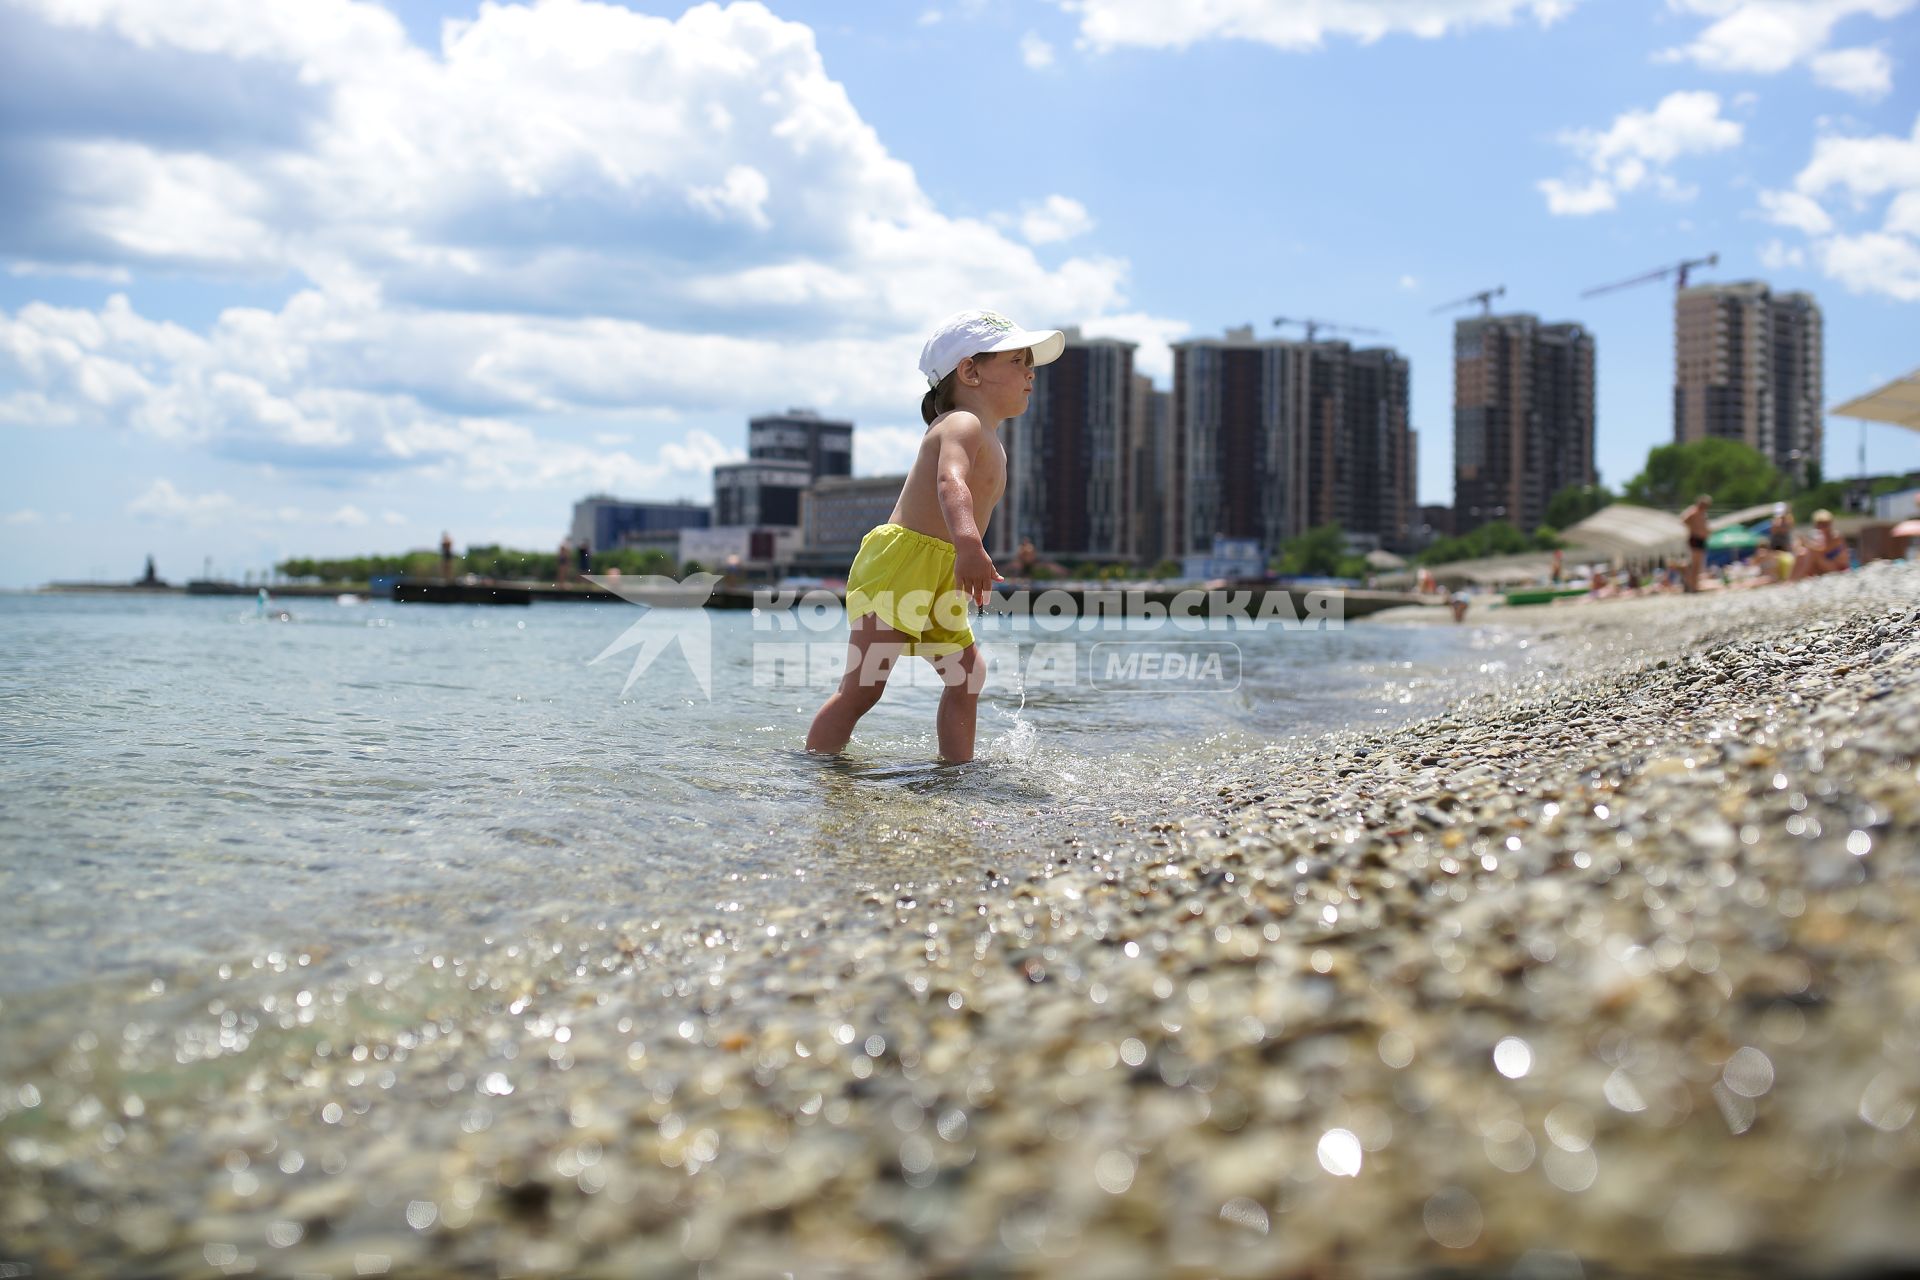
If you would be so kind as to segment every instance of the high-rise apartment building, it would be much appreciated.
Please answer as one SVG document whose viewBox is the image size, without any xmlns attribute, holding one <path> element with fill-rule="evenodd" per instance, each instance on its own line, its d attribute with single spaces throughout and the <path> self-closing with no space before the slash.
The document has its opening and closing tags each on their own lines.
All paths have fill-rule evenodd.
<svg viewBox="0 0 1920 1280">
<path fill-rule="evenodd" d="M 1499 519 L 1528 532 L 1542 524 L 1549 499 L 1563 487 L 1594 484 L 1595 374 L 1596 349 L 1592 336 L 1575 323 L 1543 324 L 1531 314 L 1463 318 L 1456 323 L 1454 380 L 1455 524 L 1462 533 Z"/>
<path fill-rule="evenodd" d="M 1414 446 L 1409 421 L 1409 368 L 1405 359 L 1388 348 L 1357 350 L 1342 342 L 1300 342 L 1256 339 L 1250 326 L 1176 344 L 1171 433 L 1180 468 L 1173 519 L 1183 554 L 1206 551 L 1216 536 L 1258 540 L 1269 553 L 1281 542 L 1319 524 L 1338 523 L 1344 531 L 1401 546 L 1407 539 L 1414 498 Z"/>
<path fill-rule="evenodd" d="M 717 465 L 714 469 L 714 525 L 718 527 L 776 527 L 797 529 L 801 523 L 802 497 L 812 481 L 806 463 L 797 460 L 767 459 Z"/>
<path fill-rule="evenodd" d="M 783 413 L 758 416 L 749 420 L 748 457 L 754 460 L 800 461 L 807 464 L 810 479 L 852 475 L 852 441 L 854 425 L 851 421 L 827 419 L 810 409 L 796 408 Z"/>
<path fill-rule="evenodd" d="M 1774 294 L 1763 281 L 1693 286 L 1678 292 L 1675 307 L 1674 439 L 1681 443 L 1713 438 L 1735 440 L 1755 448 L 1798 483 L 1806 480 L 1809 465 L 1819 463 L 1823 446 L 1823 332 L 1821 311 L 1811 295 L 1801 292 Z"/>
<path fill-rule="evenodd" d="M 1375 348 L 1348 352 L 1347 439 L 1352 461 L 1348 504 L 1340 521 L 1345 530 L 1374 532 L 1385 545 L 1408 547 L 1417 522 L 1417 435 L 1410 422 L 1410 363 L 1395 351 Z"/>
<path fill-rule="evenodd" d="M 1173 507 L 1174 475 L 1171 424 L 1171 395 L 1156 388 L 1146 374 L 1133 374 L 1133 402 L 1129 418 L 1133 442 L 1127 453 L 1131 477 L 1131 518 L 1122 536 L 1129 544 L 1126 554 L 1137 564 L 1146 568 L 1166 559 L 1178 559 L 1180 552 L 1169 515 Z"/>
<path fill-rule="evenodd" d="M 1009 554 L 1029 538 L 1042 556 L 1111 559 L 1134 558 L 1136 499 L 1132 483 L 1133 451 L 1139 446 L 1132 418 L 1136 402 L 1133 369 L 1134 343 L 1110 338 L 1086 338 L 1068 327 L 1066 347 L 1059 359 L 1036 370 L 1034 390 L 1026 412 L 1007 421 L 1002 433 L 1008 456 L 1007 491 L 993 524 L 1001 528 L 988 542 L 995 555 Z"/>
<path fill-rule="evenodd" d="M 801 523 L 802 495 L 819 478 L 852 474 L 852 422 L 826 419 L 809 409 L 792 409 L 785 413 L 764 415 L 749 420 L 748 461 L 715 466 L 714 525 L 722 527 L 756 526 L 798 528 Z"/>
</svg>

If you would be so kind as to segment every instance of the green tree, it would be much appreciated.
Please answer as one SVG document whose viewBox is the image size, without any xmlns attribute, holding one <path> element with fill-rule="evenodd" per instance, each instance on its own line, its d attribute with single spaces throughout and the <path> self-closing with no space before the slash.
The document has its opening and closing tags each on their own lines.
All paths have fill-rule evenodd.
<svg viewBox="0 0 1920 1280">
<path fill-rule="evenodd" d="M 275 566 L 280 573 L 290 578 L 317 580 L 324 583 L 365 585 L 374 575 L 406 573 L 410 555 L 318 558 L 300 557 L 286 559 Z"/>
<path fill-rule="evenodd" d="M 1182 565 L 1176 560 L 1169 558 L 1160 561 L 1152 568 L 1152 576 L 1158 579 L 1171 579 L 1179 577 L 1182 571 Z"/>
<path fill-rule="evenodd" d="M 1597 484 L 1586 486 L 1568 486 L 1555 493 L 1547 504 L 1543 522 L 1555 530 L 1564 530 L 1614 502 L 1616 496 L 1604 485 Z"/>
<path fill-rule="evenodd" d="M 1494 521 L 1479 527 L 1462 536 L 1441 539 L 1430 545 L 1416 556 L 1417 564 L 1436 565 L 1471 559 L 1549 549 L 1559 545 L 1559 541 L 1553 530 L 1543 526 L 1530 537 L 1507 521 Z"/>
<path fill-rule="evenodd" d="M 1824 508 L 1836 511 L 1843 507 L 1847 486 L 1844 481 L 1832 481 L 1803 489 L 1792 498 L 1791 507 L 1797 523 L 1805 525 L 1810 520 L 1814 511 Z"/>
<path fill-rule="evenodd" d="M 1787 482 L 1765 456 L 1741 442 L 1719 439 L 1708 439 L 1681 444 L 1660 445 L 1651 450 L 1644 470 L 1627 484 L 1623 495 L 1633 503 L 1672 510 L 1684 507 L 1702 493 L 1712 495 L 1715 506 L 1730 508 L 1748 507 L 1786 496 Z"/>
<path fill-rule="evenodd" d="M 1324 577 L 1339 576 L 1347 556 L 1345 536 L 1339 525 L 1330 523 L 1313 528 L 1300 535 L 1281 544 L 1274 561 L 1275 570 L 1282 576 L 1307 577 Z"/>
<path fill-rule="evenodd" d="M 673 557 L 664 551 L 656 549 L 620 548 L 592 554 L 593 572 L 602 573 L 616 568 L 624 575 L 649 575 L 672 576 L 675 567 Z"/>
</svg>

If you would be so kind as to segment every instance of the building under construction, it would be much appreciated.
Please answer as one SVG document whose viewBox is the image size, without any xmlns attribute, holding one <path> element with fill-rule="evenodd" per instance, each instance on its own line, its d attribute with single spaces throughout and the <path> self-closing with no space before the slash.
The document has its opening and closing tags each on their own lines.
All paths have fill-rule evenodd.
<svg viewBox="0 0 1920 1280">
<path fill-rule="evenodd" d="M 1810 294 L 1801 292 L 1774 294 L 1763 281 L 1691 286 L 1677 293 L 1675 307 L 1674 441 L 1681 443 L 1717 438 L 1742 442 L 1763 453 L 1798 485 L 1807 482 L 1809 465 L 1819 463 L 1823 446 L 1823 331 L 1821 310 Z"/>
<path fill-rule="evenodd" d="M 1179 471 L 1173 516 L 1182 554 L 1207 551 L 1216 537 L 1258 540 L 1269 554 L 1283 541 L 1318 525 L 1337 523 L 1347 533 L 1371 537 L 1388 546 L 1406 545 L 1414 510 L 1415 442 L 1409 419 L 1409 368 L 1406 359 L 1389 347 L 1357 349 L 1345 342 L 1256 339 L 1251 326 L 1227 330 L 1226 336 L 1175 343 L 1171 430 Z"/>
<path fill-rule="evenodd" d="M 1596 346 L 1592 337 L 1579 323 L 1543 324 L 1530 313 L 1462 318 L 1455 327 L 1455 526 L 1461 533 L 1493 521 L 1506 521 L 1527 532 L 1542 524 L 1549 499 L 1562 488 L 1595 483 L 1594 443 Z"/>
</svg>

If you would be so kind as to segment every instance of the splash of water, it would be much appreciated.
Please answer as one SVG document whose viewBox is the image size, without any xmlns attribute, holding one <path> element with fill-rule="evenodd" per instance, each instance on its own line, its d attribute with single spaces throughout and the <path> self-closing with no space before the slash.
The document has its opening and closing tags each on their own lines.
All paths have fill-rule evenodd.
<svg viewBox="0 0 1920 1280">
<path fill-rule="evenodd" d="M 996 704 L 991 709 L 1009 724 L 1007 730 L 992 741 L 979 753 L 979 759 L 996 764 L 1032 765 L 1036 762 L 1039 746 L 1038 732 L 1034 724 L 1025 717 L 1026 685 L 1024 668 L 1017 658 L 1012 665 L 1012 680 L 1019 703 L 1011 713 Z"/>
</svg>

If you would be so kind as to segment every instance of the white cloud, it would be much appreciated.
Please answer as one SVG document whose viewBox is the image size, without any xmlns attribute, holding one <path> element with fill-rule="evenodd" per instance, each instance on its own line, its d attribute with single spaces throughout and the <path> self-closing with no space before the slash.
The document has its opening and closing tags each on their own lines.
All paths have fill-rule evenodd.
<svg viewBox="0 0 1920 1280">
<path fill-rule="evenodd" d="M 1917 0 L 1668 0 L 1672 9 L 1714 19 L 1690 44 L 1662 52 L 1663 60 L 1688 60 L 1707 70 L 1771 75 L 1801 64 L 1811 64 L 1817 79 L 1825 85 L 1864 97 L 1878 97 L 1889 90 L 1891 68 L 1884 52 L 1869 48 L 1827 51 L 1835 25 L 1846 19 L 1861 15 L 1887 20 L 1907 12 Z"/>
<path fill-rule="evenodd" d="M 40 513 L 31 509 L 21 509 L 6 514 L 0 521 L 6 525 L 16 527 L 22 527 L 37 524 L 43 520 Z"/>
<path fill-rule="evenodd" d="M 1808 253 L 1826 275 L 1854 293 L 1878 293 L 1903 301 L 1920 301 L 1920 120 L 1917 116 L 1911 135 L 1823 136 L 1816 140 L 1809 162 L 1796 177 L 1791 191 L 1762 191 L 1759 197 L 1762 213 L 1770 222 L 1799 229 L 1809 237 Z M 1777 258 L 1802 250 L 1766 249 Z M 1831 194 L 1841 199 L 1821 201 Z"/>
<path fill-rule="evenodd" d="M 1833 229 L 1832 219 L 1815 200 L 1799 192 L 1783 191 L 1761 191 L 1759 198 L 1762 209 L 1768 220 L 1774 224 L 1794 228 L 1813 235 L 1825 234 Z"/>
<path fill-rule="evenodd" d="M 1721 116 L 1719 95 L 1705 91 L 1669 93 L 1652 111 L 1632 110 L 1621 114 L 1606 131 L 1582 130 L 1564 132 L 1559 140 L 1586 161 L 1587 172 L 1581 177 L 1543 180 L 1536 185 L 1546 196 L 1550 213 L 1576 217 L 1615 209 L 1620 194 L 1636 190 L 1650 181 L 1656 191 L 1670 198 L 1687 199 L 1693 194 L 1663 170 L 1683 156 L 1713 153 L 1740 145 L 1744 126 Z"/>
<path fill-rule="evenodd" d="M 1400 288 L 1407 291 L 1417 291 L 1420 286 L 1417 278 L 1409 274 L 1400 277 L 1399 284 Z"/>
<path fill-rule="evenodd" d="M 404 526 L 410 523 L 408 517 L 396 511 L 388 510 L 382 513 L 381 519 L 384 524 L 391 527 L 397 527 Z"/>
<path fill-rule="evenodd" d="M 1806 256 L 1803 249 L 1786 245 L 1780 240 L 1776 238 L 1768 241 L 1761 249 L 1759 255 L 1761 264 L 1769 270 L 1797 269 L 1805 266 Z"/>
<path fill-rule="evenodd" d="M 718 220 L 738 220 L 757 230 L 767 230 L 771 224 L 765 210 L 770 191 L 767 179 L 758 170 L 746 165 L 735 165 L 728 170 L 718 185 L 693 188 L 688 195 L 692 203 Z"/>
<path fill-rule="evenodd" d="M 417 49 L 387 11 L 359 0 L 317 0 L 292 6 L 201 0 L 187 23 L 141 0 L 11 0 L 8 23 L 78 55 L 112 37 L 154 59 L 183 50 L 231 64 L 281 96 L 290 124 L 232 146 L 216 130 L 238 126 L 223 112 L 204 138 L 145 137 L 136 123 L 89 141 L 57 123 L 86 104 L 50 99 L 32 121 L 7 123 L 47 161 L 48 182 L 19 193 L 20 225 L 41 229 L 10 270 L 97 275 L 150 270 L 300 284 L 279 309 L 232 308 L 198 331 L 141 317 L 122 296 L 96 311 L 31 303 L 0 315 L 0 422 L 119 427 L 257 462 L 371 472 L 409 471 L 459 485 L 513 487 L 577 481 L 644 494 L 657 484 L 684 489 L 721 447 L 710 438 L 652 439 L 655 452 L 574 445 L 524 425 L 563 416 L 588 428 L 740 414 L 801 398 L 836 412 L 881 421 L 918 403 L 917 353 L 928 324 L 968 305 L 1026 316 L 1123 314 L 1127 263 L 1091 252 L 1046 267 L 1009 227 L 941 212 L 827 73 L 810 30 L 751 4 L 696 6 L 674 21 L 580 0 L 482 5 L 473 20 L 448 24 L 439 51 Z M 1053 196 L 1017 220 L 1030 244 L 1084 235 L 1093 222 L 1079 202 Z"/>
<path fill-rule="evenodd" d="M 1893 192 L 1920 189 L 1920 117 L 1916 118 L 1913 134 L 1906 138 L 1889 135 L 1857 137 L 1827 135 L 1817 139 L 1811 161 L 1795 179 L 1795 189 L 1808 196 L 1818 196 L 1837 187 L 1853 197 L 1857 209 L 1870 198 Z"/>
<path fill-rule="evenodd" d="M 1920 240 L 1920 188 L 1901 192 L 1890 202 L 1883 227 L 1887 232 L 1910 236 Z"/>
<path fill-rule="evenodd" d="M 743 460 L 745 456 L 742 451 L 725 445 L 709 433 L 697 429 L 690 432 L 683 440 L 663 446 L 660 452 L 661 464 L 671 470 L 694 474 L 707 474 L 717 465 Z"/>
<path fill-rule="evenodd" d="M 1134 359 L 1135 371 L 1165 383 L 1170 382 L 1172 374 L 1171 343 L 1187 336 L 1192 331 L 1189 324 L 1139 312 L 1125 314 L 1084 318 L 1079 325 L 1087 337 L 1112 337 L 1137 343 Z"/>
<path fill-rule="evenodd" d="M 341 528 L 361 528 L 371 523 L 368 514 L 352 504 L 344 504 L 329 512 L 313 512 L 289 504 L 267 507 L 242 503 L 221 490 L 197 494 L 184 493 L 167 478 L 156 478 L 149 487 L 126 504 L 125 513 L 150 522 L 197 527 L 216 525 L 281 525 L 298 527 L 331 526 Z M 388 511 L 385 518 L 388 525 L 405 524 L 406 519 Z"/>
<path fill-rule="evenodd" d="M 1354 38 L 1366 44 L 1397 33 L 1432 39 L 1471 25 L 1507 24 L 1524 15 L 1546 25 L 1571 12 L 1577 0 L 1209 0 L 1205 3 L 1169 3 L 1165 0 L 1059 0 L 1063 8 L 1079 15 L 1082 41 L 1099 51 L 1121 46 L 1180 48 L 1205 40 L 1245 40 L 1290 50 L 1318 48 L 1329 36 Z"/>
<path fill-rule="evenodd" d="M 1550 212 L 1556 215 L 1579 216 L 1608 211 L 1618 207 L 1612 186 L 1605 178 L 1595 178 L 1588 182 L 1577 184 L 1554 179 L 1543 179 L 1536 185 L 1546 195 Z"/>
<path fill-rule="evenodd" d="M 1920 302 L 1920 244 L 1908 237 L 1876 232 L 1853 236 L 1836 236 L 1819 243 L 1817 251 L 1824 272 L 1854 293 L 1881 293 L 1904 302 Z"/>
<path fill-rule="evenodd" d="M 1035 32 L 1028 31 L 1021 38 L 1019 45 L 1022 60 L 1025 66 L 1032 70 L 1044 70 L 1054 65 L 1055 57 L 1053 46 Z"/>
<path fill-rule="evenodd" d="M 904 474 L 911 467 L 925 434 L 925 427 L 862 426 L 855 433 L 855 473 L 864 476 Z"/>
<path fill-rule="evenodd" d="M 167 478 L 156 478 L 147 489 L 126 505 L 125 512 L 135 517 L 168 523 L 205 524 L 231 515 L 237 507 L 230 495 L 218 491 L 197 495 L 182 494 Z"/>
<path fill-rule="evenodd" d="M 312 118 L 284 145 L 232 156 L 127 138 L 80 143 L 53 133 L 39 140 L 56 178 L 34 194 L 40 220 L 62 226 L 65 260 L 78 269 L 151 266 L 196 272 L 273 277 L 292 270 L 332 296 L 377 298 L 390 306 L 622 316 L 665 331 L 762 336 L 777 343 L 797 328 L 869 338 L 906 335 L 967 303 L 990 299 L 1004 309 L 1096 308 L 1121 302 L 1125 263 L 1085 257 L 1048 271 L 985 223 L 943 215 L 826 72 L 810 30 L 751 4 L 694 7 L 675 22 L 581 0 L 483 6 L 474 20 L 449 26 L 440 57 L 412 47 L 397 23 L 372 4 L 322 0 L 291 18 L 279 7 L 210 0 L 193 23 L 162 21 L 136 0 L 16 0 L 75 42 L 103 27 L 153 47 L 193 48 L 285 69 L 289 95 L 304 84 L 319 92 Z"/>
<path fill-rule="evenodd" d="M 1879 48 L 1862 47 L 1825 52 L 1815 56 L 1811 64 L 1815 79 L 1823 85 L 1866 99 L 1880 99 L 1892 90 L 1892 64 L 1886 53 Z"/>
<path fill-rule="evenodd" d="M 1093 228 L 1094 222 L 1083 204 L 1069 197 L 1054 193 L 1038 204 L 1025 207 L 1019 219 L 1021 234 L 1034 245 L 1060 242 L 1082 235 Z"/>
<path fill-rule="evenodd" d="M 66 277 L 80 279 L 91 279 L 114 285 L 125 286 L 132 281 L 132 273 L 124 267 L 97 267 L 79 264 L 51 264 L 22 258 L 7 264 L 7 274 L 16 277 Z"/>
</svg>

